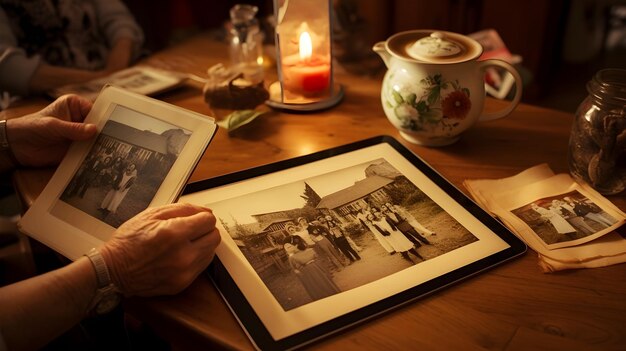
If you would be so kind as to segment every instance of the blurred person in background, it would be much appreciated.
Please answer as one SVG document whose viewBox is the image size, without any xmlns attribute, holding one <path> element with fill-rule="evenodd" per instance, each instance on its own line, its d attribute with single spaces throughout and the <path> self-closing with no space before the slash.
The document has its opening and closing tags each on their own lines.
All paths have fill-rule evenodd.
<svg viewBox="0 0 626 351">
<path fill-rule="evenodd" d="M 120 0 L 28 0 L 0 0 L 0 91 L 15 95 L 24 96 L 45 92 L 64 85 L 87 81 L 108 75 L 114 72 L 127 67 L 138 58 L 144 41 L 144 34 L 127 8 Z"/>
</svg>

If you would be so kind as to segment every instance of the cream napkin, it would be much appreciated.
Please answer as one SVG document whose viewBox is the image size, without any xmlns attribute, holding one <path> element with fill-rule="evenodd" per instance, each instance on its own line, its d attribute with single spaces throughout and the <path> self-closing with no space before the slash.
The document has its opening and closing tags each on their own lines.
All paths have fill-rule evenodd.
<svg viewBox="0 0 626 351">
<path fill-rule="evenodd" d="M 568 174 L 555 175 L 547 164 L 540 164 L 509 178 L 468 180 L 463 183 L 477 203 L 493 215 L 497 217 L 530 247 L 538 253 L 540 266 L 545 273 L 568 269 L 599 267 L 626 262 L 626 239 L 614 231 L 626 221 L 626 214 L 588 185 L 576 183 Z M 557 219 L 548 220 L 547 217 L 554 217 L 554 207 L 549 206 L 556 200 L 556 208 L 565 207 L 571 209 L 567 204 L 572 198 L 594 205 L 595 216 L 603 216 L 602 219 L 608 219 L 606 223 L 601 225 L 590 218 L 576 219 L 587 224 L 594 224 L 593 231 L 582 234 L 579 228 L 574 228 L 579 231 L 560 234 Z M 563 223 L 564 216 L 558 221 L 568 228 L 573 229 L 571 219 Z M 543 218 L 539 213 L 547 213 Z"/>
</svg>

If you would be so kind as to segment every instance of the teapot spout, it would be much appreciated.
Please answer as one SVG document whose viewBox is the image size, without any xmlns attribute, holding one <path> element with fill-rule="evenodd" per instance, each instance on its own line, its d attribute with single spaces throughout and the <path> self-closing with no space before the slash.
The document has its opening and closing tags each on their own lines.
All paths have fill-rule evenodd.
<svg viewBox="0 0 626 351">
<path fill-rule="evenodd" d="M 378 42 L 372 47 L 373 51 L 377 53 L 383 60 L 387 68 L 391 67 L 390 66 L 390 60 L 391 56 L 387 49 L 386 48 L 386 42 L 384 41 L 380 41 L 382 42 Z"/>
</svg>

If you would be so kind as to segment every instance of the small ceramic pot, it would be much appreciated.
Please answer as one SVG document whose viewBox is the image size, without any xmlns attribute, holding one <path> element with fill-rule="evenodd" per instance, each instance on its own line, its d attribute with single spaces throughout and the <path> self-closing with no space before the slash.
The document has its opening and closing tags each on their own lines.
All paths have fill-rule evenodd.
<svg viewBox="0 0 626 351">
<path fill-rule="evenodd" d="M 385 114 L 392 124 L 398 129 L 403 137 L 411 142 L 427 146 L 442 146 L 451 144 L 457 141 L 462 133 L 479 121 L 493 120 L 508 115 L 520 101 L 522 89 L 522 80 L 514 67 L 502 60 L 492 59 L 477 61 L 483 50 L 477 41 L 462 35 L 445 31 L 415 30 L 395 34 L 386 41 L 376 43 L 372 49 L 381 56 L 388 69 L 384 77 L 381 92 L 381 100 Z M 486 67 L 497 66 L 505 69 L 513 75 L 516 86 L 514 99 L 503 109 L 492 113 L 483 113 L 485 94 L 484 80 Z"/>
</svg>

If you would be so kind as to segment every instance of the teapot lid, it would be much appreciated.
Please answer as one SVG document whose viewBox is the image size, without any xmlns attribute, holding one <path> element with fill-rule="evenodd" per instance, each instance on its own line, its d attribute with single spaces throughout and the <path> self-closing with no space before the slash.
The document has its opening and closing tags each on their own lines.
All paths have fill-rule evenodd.
<svg viewBox="0 0 626 351">
<path fill-rule="evenodd" d="M 390 52 L 400 57 L 407 59 L 413 59 L 421 62 L 430 63 L 457 63 L 472 60 L 478 57 L 482 54 L 482 46 L 476 41 L 471 38 L 460 34 L 444 31 L 422 30 L 415 30 L 398 33 L 389 38 L 386 44 Z"/>
<path fill-rule="evenodd" d="M 427 61 L 434 59 L 446 58 L 451 56 L 455 56 L 464 51 L 460 44 L 446 37 L 444 33 L 440 32 L 434 32 L 429 35 L 431 36 L 424 37 L 416 41 L 407 48 L 407 52 L 411 57 Z"/>
</svg>

